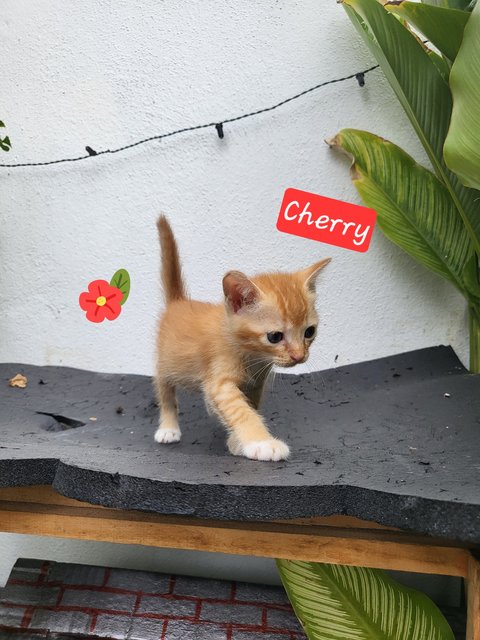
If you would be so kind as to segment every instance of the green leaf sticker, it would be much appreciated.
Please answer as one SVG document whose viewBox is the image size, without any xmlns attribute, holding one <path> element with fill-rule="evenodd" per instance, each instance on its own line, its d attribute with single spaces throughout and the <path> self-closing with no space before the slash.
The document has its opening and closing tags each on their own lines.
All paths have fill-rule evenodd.
<svg viewBox="0 0 480 640">
<path fill-rule="evenodd" d="M 128 271 L 124 269 L 118 269 L 110 281 L 110 285 L 115 287 L 119 289 L 122 293 L 123 297 L 120 303 L 122 306 L 128 298 L 130 290 L 130 277 Z"/>
<path fill-rule="evenodd" d="M 2 139 L 1 137 L 0 140 L 0 148 L 5 151 L 9 151 L 11 147 L 11 143 L 9 137 L 7 136 Z"/>
</svg>

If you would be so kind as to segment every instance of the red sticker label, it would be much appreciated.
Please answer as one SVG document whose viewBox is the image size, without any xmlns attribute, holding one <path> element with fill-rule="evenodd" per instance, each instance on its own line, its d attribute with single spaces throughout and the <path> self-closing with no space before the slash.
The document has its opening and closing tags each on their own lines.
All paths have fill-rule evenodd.
<svg viewBox="0 0 480 640">
<path fill-rule="evenodd" d="M 285 192 L 277 222 L 277 229 L 283 232 L 356 251 L 364 252 L 368 250 L 376 219 L 376 214 L 375 210 L 365 207 L 291 188 Z"/>
</svg>

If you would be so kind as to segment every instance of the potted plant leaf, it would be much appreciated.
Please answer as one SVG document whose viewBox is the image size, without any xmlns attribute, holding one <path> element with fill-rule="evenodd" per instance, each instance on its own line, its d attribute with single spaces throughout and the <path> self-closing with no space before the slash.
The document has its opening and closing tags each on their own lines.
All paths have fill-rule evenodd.
<svg viewBox="0 0 480 640">
<path fill-rule="evenodd" d="M 430 160 L 431 168 L 423 167 L 396 145 L 372 133 L 353 129 L 343 129 L 328 143 L 352 156 L 351 177 L 364 203 L 377 211 L 379 227 L 385 235 L 422 264 L 450 281 L 465 297 L 468 307 L 470 326 L 470 371 L 480 373 L 480 121 L 480 4 L 474 7 L 470 0 L 430 0 L 424 3 L 396 0 L 383 5 L 376 0 L 342 0 L 345 10 L 380 65 L 411 122 Z M 418 34 L 422 34 L 432 45 L 426 44 Z"/>
<path fill-rule="evenodd" d="M 438 608 L 426 595 L 396 582 L 385 572 L 367 568 L 285 560 L 276 560 L 281 578 L 295 612 L 309 640 L 454 640 L 453 631 Z"/>
</svg>

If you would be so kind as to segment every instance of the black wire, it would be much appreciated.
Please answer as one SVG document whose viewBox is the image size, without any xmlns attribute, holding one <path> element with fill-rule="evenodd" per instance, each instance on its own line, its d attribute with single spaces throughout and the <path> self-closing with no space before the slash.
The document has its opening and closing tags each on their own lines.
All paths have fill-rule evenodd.
<svg viewBox="0 0 480 640">
<path fill-rule="evenodd" d="M 70 162 L 75 162 L 102 155 L 119 153 L 132 148 L 155 140 L 159 140 L 174 136 L 183 133 L 214 127 L 223 134 L 223 125 L 227 123 L 231 123 L 248 118 L 277 109 L 292 101 L 296 100 L 324 86 L 364 76 L 365 74 L 377 69 L 380 65 L 375 65 L 365 70 L 348 75 L 343 77 L 325 81 L 290 97 L 272 106 L 260 109 L 234 117 L 219 121 L 182 128 L 164 134 L 154 135 L 115 149 L 107 149 L 95 152 L 91 147 L 86 147 L 87 151 L 87 155 L 48 161 L 6 164 L 0 163 L 0 167 L 5 168 L 12 168 L 44 166 Z"/>
</svg>

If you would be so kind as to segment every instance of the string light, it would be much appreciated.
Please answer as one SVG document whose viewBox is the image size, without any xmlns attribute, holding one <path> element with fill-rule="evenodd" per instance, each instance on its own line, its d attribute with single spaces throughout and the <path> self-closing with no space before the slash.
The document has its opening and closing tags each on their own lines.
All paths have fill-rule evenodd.
<svg viewBox="0 0 480 640">
<path fill-rule="evenodd" d="M 367 69 L 346 76 L 325 81 L 290 97 L 276 104 L 237 116 L 225 119 L 220 122 L 213 122 L 181 128 L 167 133 L 151 136 L 114 149 L 106 149 L 98 151 L 87 145 L 85 148 L 88 154 L 79 156 L 46 161 L 34 162 L 12 163 L 0 163 L 0 168 L 37 167 L 76 162 L 103 155 L 120 153 L 132 148 L 157 140 L 160 140 L 185 133 L 208 128 L 215 128 L 217 134 L 220 139 L 224 139 L 224 125 L 229 124 L 275 110 L 310 93 L 328 85 L 343 82 L 348 80 L 355 79 L 362 88 L 365 84 L 365 74 L 377 69 L 379 65 L 375 65 Z"/>
<path fill-rule="evenodd" d="M 360 87 L 363 87 L 365 84 L 365 72 L 360 72 L 356 74 L 355 77 Z"/>
</svg>

